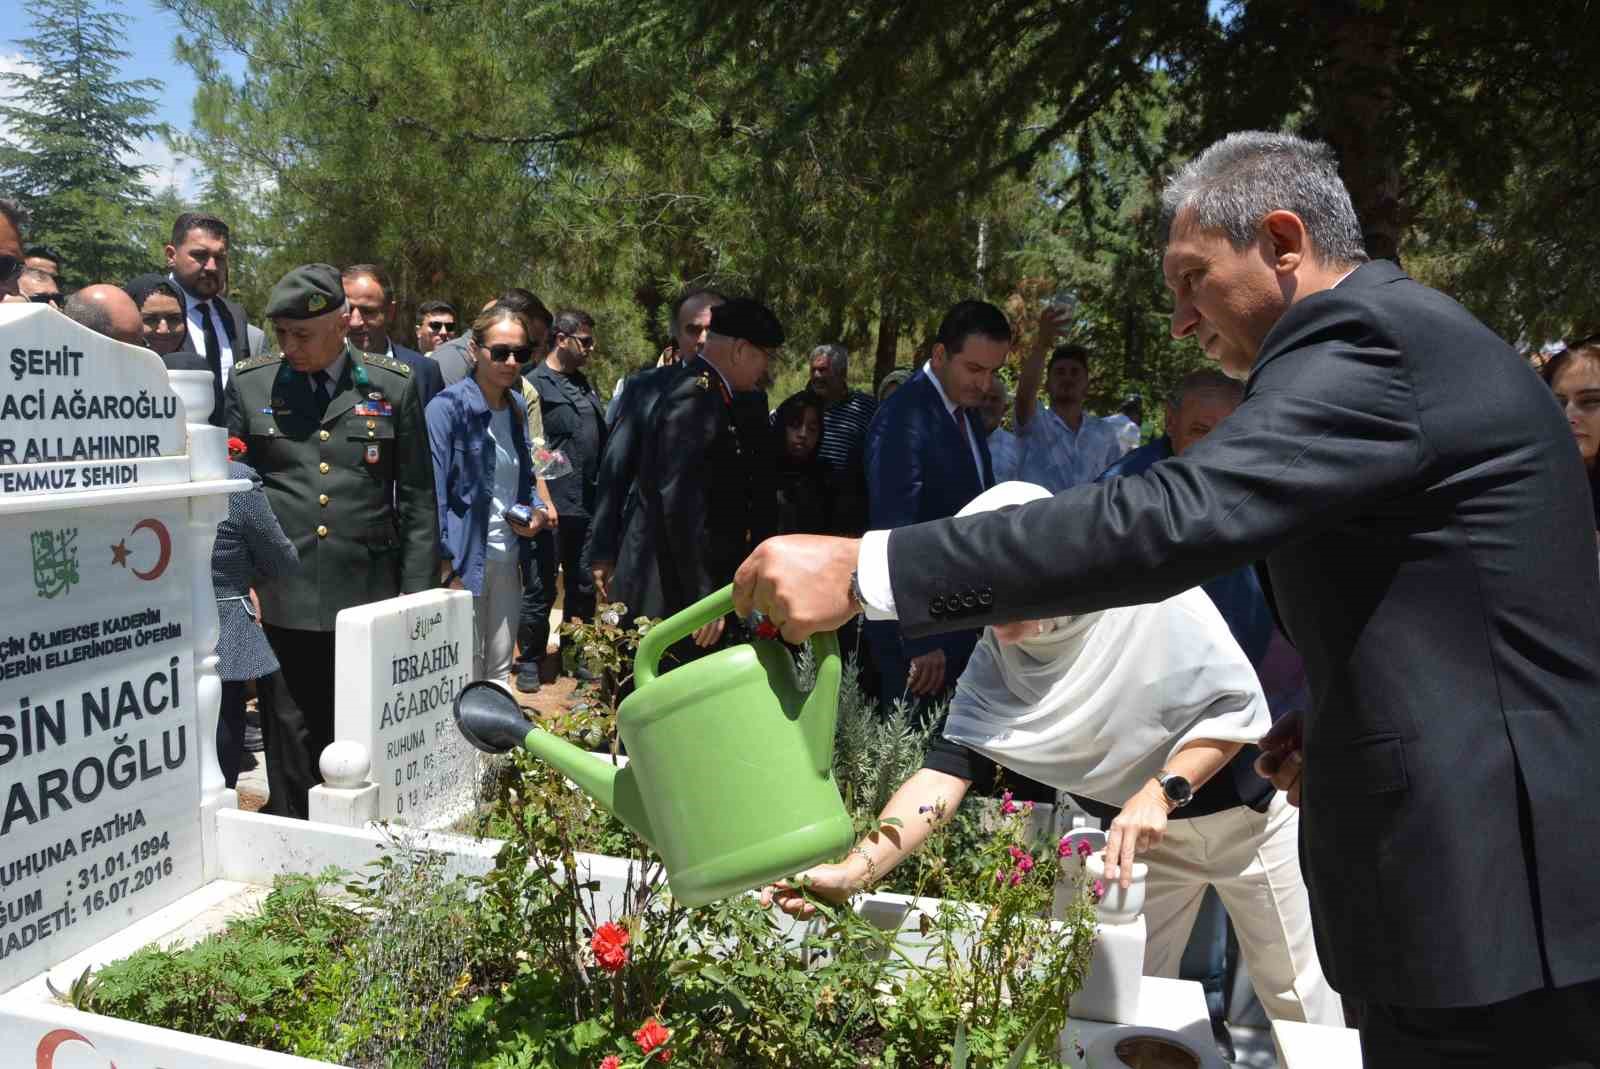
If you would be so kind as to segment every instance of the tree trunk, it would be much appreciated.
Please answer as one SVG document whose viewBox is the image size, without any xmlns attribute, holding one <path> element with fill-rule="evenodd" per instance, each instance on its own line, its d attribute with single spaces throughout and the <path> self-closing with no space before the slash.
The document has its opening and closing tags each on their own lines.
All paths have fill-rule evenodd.
<svg viewBox="0 0 1600 1069">
<path fill-rule="evenodd" d="M 1314 92 L 1320 134 L 1338 154 L 1343 178 L 1363 229 L 1364 242 L 1369 256 L 1397 261 L 1406 216 L 1400 199 L 1402 154 L 1410 139 L 1400 128 L 1393 94 L 1401 51 L 1398 32 L 1411 4 L 1398 0 L 1381 5 L 1360 4 L 1352 0 L 1332 4 L 1324 0 L 1302 0 L 1302 14 L 1308 25 L 1321 24 L 1327 59 L 1315 79 Z"/>
<path fill-rule="evenodd" d="M 895 369 L 897 357 L 900 328 L 897 312 L 893 300 L 886 296 L 880 301 L 880 311 L 873 369 L 873 386 L 874 392 L 886 376 Z"/>
</svg>

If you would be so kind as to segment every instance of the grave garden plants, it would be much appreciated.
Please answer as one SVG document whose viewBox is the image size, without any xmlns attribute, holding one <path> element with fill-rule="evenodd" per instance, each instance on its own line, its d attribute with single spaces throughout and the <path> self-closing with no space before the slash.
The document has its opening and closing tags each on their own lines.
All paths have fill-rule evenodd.
<svg viewBox="0 0 1600 1069">
<path fill-rule="evenodd" d="M 1049 920 L 1059 844 L 1025 841 L 1022 813 L 1008 815 L 979 844 L 975 875 L 947 874 L 949 896 L 901 931 L 884 930 L 851 908 L 824 908 L 810 925 L 791 925 L 746 895 L 692 911 L 674 902 L 642 842 L 629 839 L 627 887 L 605 899 L 577 845 L 595 818 L 586 800 L 550 773 L 528 768 L 501 822 L 516 829 L 486 876 L 447 880 L 440 857 L 396 844 L 382 863 L 348 883 L 348 897 L 328 895 L 340 882 L 332 875 L 281 881 L 257 914 L 188 949 L 148 948 L 75 984 L 67 999 L 83 1009 L 352 1066 L 631 1069 L 666 1063 L 699 1067 L 947 1066 L 953 1063 L 958 1029 L 965 1066 L 1061 1065 L 1053 1038 L 1065 1025 L 1067 1000 L 1082 983 L 1092 950 L 1094 914 L 1090 890 L 1081 886 L 1063 920 Z"/>
</svg>

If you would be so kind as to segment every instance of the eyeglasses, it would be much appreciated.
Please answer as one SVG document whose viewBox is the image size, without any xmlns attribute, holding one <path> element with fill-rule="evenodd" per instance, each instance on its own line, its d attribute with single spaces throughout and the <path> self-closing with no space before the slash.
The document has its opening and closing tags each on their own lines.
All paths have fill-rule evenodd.
<svg viewBox="0 0 1600 1069">
<path fill-rule="evenodd" d="M 0 255 L 0 281 L 8 281 L 19 273 L 24 265 L 24 260 L 8 255 Z"/>
<path fill-rule="evenodd" d="M 169 331 L 175 332 L 184 327 L 185 319 L 183 314 L 150 314 L 142 316 L 143 325 L 148 329 L 155 330 L 165 323 Z"/>
<path fill-rule="evenodd" d="M 569 334 L 558 332 L 558 336 L 570 338 L 575 341 L 585 350 L 591 350 L 595 344 L 595 340 L 593 336 L 585 336 Z"/>
<path fill-rule="evenodd" d="M 515 362 L 519 364 L 531 359 L 534 350 L 529 346 L 514 347 L 503 345 L 487 346 L 483 351 L 488 354 L 492 362 Z"/>
<path fill-rule="evenodd" d="M 40 293 L 29 296 L 28 300 L 33 303 L 40 303 L 49 304 L 59 307 L 62 299 L 60 292 L 55 293 Z"/>
<path fill-rule="evenodd" d="M 441 321 L 424 322 L 422 325 L 424 329 L 431 333 L 441 334 L 448 333 L 456 328 L 453 321 Z"/>
</svg>

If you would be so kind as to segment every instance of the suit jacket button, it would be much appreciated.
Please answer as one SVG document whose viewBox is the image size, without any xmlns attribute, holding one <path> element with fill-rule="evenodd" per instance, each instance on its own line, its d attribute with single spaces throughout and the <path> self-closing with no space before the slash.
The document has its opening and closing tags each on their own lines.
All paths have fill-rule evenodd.
<svg viewBox="0 0 1600 1069">
<path fill-rule="evenodd" d="M 979 592 L 978 601 L 980 605 L 986 608 L 992 606 L 994 598 L 991 591 L 987 588 Z"/>
<path fill-rule="evenodd" d="M 322 474 L 328 474 L 331 469 L 329 464 L 324 461 L 319 464 L 319 472 Z"/>
<path fill-rule="evenodd" d="M 330 438 L 330 432 L 326 430 L 320 430 L 319 433 L 319 439 L 325 441 Z"/>
<path fill-rule="evenodd" d="M 975 608 L 977 604 L 976 596 L 969 590 L 962 595 L 961 602 L 963 608 L 970 610 Z"/>
<path fill-rule="evenodd" d="M 944 598 L 936 596 L 929 604 L 929 608 L 930 614 L 937 616 L 943 613 L 945 606 Z"/>
<path fill-rule="evenodd" d="M 319 538 L 324 538 L 329 534 L 329 530 L 325 525 L 320 525 L 316 528 L 316 532 Z"/>
</svg>

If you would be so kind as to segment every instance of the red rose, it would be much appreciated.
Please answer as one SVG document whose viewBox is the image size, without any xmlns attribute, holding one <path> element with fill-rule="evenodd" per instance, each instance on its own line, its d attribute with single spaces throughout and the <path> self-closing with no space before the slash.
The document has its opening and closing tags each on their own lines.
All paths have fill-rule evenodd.
<svg viewBox="0 0 1600 1069">
<path fill-rule="evenodd" d="M 613 922 L 606 922 L 595 931 L 591 944 L 598 964 L 607 971 L 613 973 L 618 972 L 627 964 L 629 957 L 626 947 L 630 937 L 628 931 L 623 927 Z"/>
<path fill-rule="evenodd" d="M 598 1069 L 621 1069 L 621 1059 L 616 1055 L 607 1055 L 599 1064 Z"/>
<path fill-rule="evenodd" d="M 633 1033 L 633 1037 L 643 1053 L 648 1054 L 663 1046 L 670 1038 L 671 1030 L 664 1027 L 654 1018 L 650 1018 L 638 1030 Z M 669 1057 L 671 1053 L 663 1052 Z"/>
<path fill-rule="evenodd" d="M 247 451 L 247 445 L 243 440 L 237 437 L 229 437 L 227 441 L 227 446 L 230 460 L 236 460 L 243 456 Z"/>
</svg>

